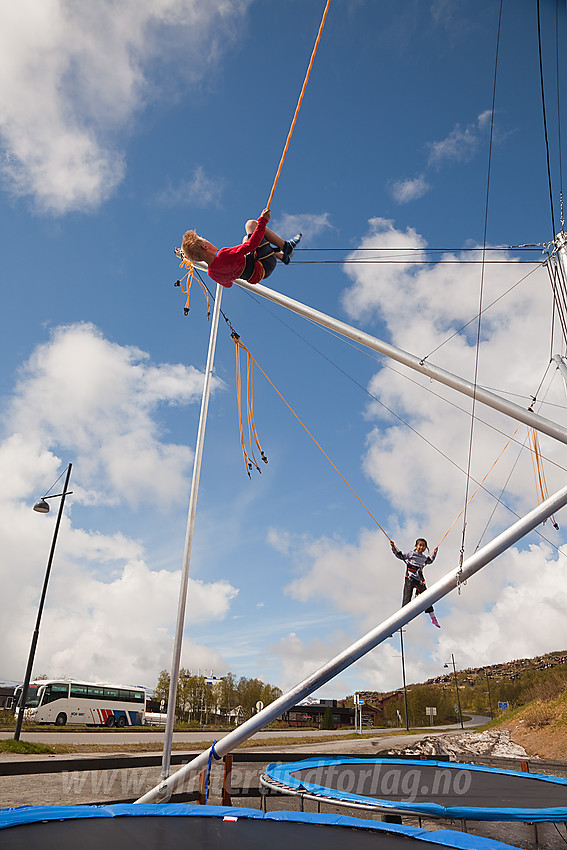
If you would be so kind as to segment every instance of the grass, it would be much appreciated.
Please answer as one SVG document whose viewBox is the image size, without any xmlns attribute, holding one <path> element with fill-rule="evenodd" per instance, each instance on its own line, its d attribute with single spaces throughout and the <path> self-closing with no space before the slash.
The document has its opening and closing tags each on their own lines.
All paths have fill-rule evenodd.
<svg viewBox="0 0 567 850">
<path fill-rule="evenodd" d="M 0 741 L 0 752 L 28 753 L 73 754 L 84 754 L 91 753 L 98 754 L 162 752 L 162 742 L 106 744 L 87 743 L 83 744 L 54 744 L 49 746 L 29 743 L 22 741 L 18 742 L 11 740 L 5 741 Z M 274 750 L 280 747 L 304 747 L 310 744 L 318 744 L 331 741 L 360 740 L 377 737 L 377 735 L 388 733 L 388 730 L 382 729 L 360 734 L 354 732 L 338 736 L 334 735 L 308 736 L 298 738 L 281 737 L 268 739 L 250 739 L 242 745 L 248 749 L 262 747 Z M 202 752 L 213 744 L 212 740 L 190 743 L 173 743 L 172 749 L 176 751 L 191 752 Z M 414 734 L 423 730 L 412 730 L 408 733 L 399 731 L 396 735 Z M 15 749 L 12 745 L 30 748 L 28 749 Z"/>
<path fill-rule="evenodd" d="M 9 739 L 9 740 L 0 741 L 0 753 L 31 754 L 55 754 L 55 748 L 43 744 L 39 744 L 18 740 Z"/>
</svg>

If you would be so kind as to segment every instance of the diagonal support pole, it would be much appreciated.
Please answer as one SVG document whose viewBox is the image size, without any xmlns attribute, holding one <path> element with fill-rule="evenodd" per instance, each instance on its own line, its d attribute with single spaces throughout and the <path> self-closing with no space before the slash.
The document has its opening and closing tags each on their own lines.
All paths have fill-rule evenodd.
<svg viewBox="0 0 567 850">
<path fill-rule="evenodd" d="M 285 307 L 295 313 L 332 330 L 368 348 L 376 351 L 414 370 L 435 381 L 442 383 L 471 398 L 488 406 L 562 442 L 567 444 L 567 429 L 556 423 L 541 416 L 448 371 L 436 366 L 367 333 L 260 284 L 252 285 L 245 281 L 238 280 L 239 285 L 250 292 L 261 296 L 272 302 Z"/>
<path fill-rule="evenodd" d="M 547 518 L 567 504 L 567 485 L 500 534 L 492 541 L 464 561 L 461 568 L 457 567 L 448 573 L 413 600 L 300 683 L 216 743 L 212 754 L 219 759 L 243 743 L 301 700 L 333 678 L 381 643 L 431 605 L 448 594 L 535 528 Z M 212 748 L 209 748 L 167 779 L 138 799 L 136 803 L 166 802 L 177 787 L 186 779 L 206 767 Z"/>
</svg>

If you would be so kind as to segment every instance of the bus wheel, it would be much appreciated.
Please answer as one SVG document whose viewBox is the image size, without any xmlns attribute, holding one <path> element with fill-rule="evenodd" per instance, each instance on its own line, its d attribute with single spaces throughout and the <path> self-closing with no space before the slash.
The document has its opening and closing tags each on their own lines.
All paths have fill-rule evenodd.
<svg viewBox="0 0 567 850">
<path fill-rule="evenodd" d="M 114 715 L 109 715 L 107 719 L 106 720 L 105 725 L 108 727 L 114 727 L 115 725 L 115 719 Z"/>
<path fill-rule="evenodd" d="M 124 728 L 126 725 L 126 717 L 122 716 L 118 718 L 116 725 L 120 728 Z"/>
<path fill-rule="evenodd" d="M 55 726 L 63 726 L 66 724 L 67 720 L 67 715 L 62 712 L 57 715 L 55 722 Z"/>
</svg>

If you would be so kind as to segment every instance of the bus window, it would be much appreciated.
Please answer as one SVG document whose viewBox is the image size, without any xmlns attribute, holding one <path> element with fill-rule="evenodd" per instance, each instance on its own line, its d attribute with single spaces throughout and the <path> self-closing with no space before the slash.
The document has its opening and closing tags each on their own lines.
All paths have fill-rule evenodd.
<svg viewBox="0 0 567 850">
<path fill-rule="evenodd" d="M 70 690 L 70 696 L 76 698 L 86 698 L 88 689 L 86 685 L 72 684 Z"/>
<path fill-rule="evenodd" d="M 104 695 L 104 690 L 102 687 L 92 686 L 87 686 L 87 694 L 89 699 L 103 699 Z"/>
<path fill-rule="evenodd" d="M 55 700 L 68 697 L 68 693 L 69 687 L 68 683 L 51 683 L 44 688 L 44 693 L 40 704 L 44 705 Z"/>
<path fill-rule="evenodd" d="M 120 693 L 118 689 L 104 688 L 104 698 L 108 700 L 118 701 L 120 698 Z"/>
</svg>

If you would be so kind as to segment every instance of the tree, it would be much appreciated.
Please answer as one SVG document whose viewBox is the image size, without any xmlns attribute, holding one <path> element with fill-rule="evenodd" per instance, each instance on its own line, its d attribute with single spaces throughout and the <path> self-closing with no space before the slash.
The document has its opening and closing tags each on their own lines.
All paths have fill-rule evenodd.
<svg viewBox="0 0 567 850">
<path fill-rule="evenodd" d="M 331 707 L 327 706 L 324 711 L 321 723 L 321 728 L 325 730 L 330 730 L 334 729 L 334 725 L 333 714 Z"/>
<path fill-rule="evenodd" d="M 153 699 L 161 702 L 162 700 L 167 704 L 169 695 L 170 677 L 167 670 L 163 669 L 159 675 L 157 684 L 153 692 Z"/>
</svg>

